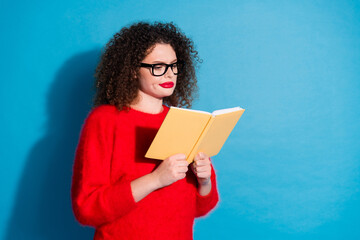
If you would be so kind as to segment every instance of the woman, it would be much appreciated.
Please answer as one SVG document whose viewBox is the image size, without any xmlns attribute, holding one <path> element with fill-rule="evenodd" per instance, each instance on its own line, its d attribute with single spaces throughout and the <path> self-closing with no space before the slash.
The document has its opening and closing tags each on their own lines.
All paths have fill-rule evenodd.
<svg viewBox="0 0 360 240">
<path fill-rule="evenodd" d="M 184 154 L 176 154 L 163 161 L 144 158 L 145 153 L 171 106 L 190 106 L 197 87 L 196 83 L 195 68 L 199 58 L 191 40 L 172 24 L 155 23 L 151 24 L 141 22 L 120 30 L 107 45 L 96 71 L 96 88 L 95 107 L 86 120 L 82 130 L 75 158 L 72 189 L 73 209 L 78 222 L 96 227 L 94 239 L 192 239 L 193 219 L 207 214 L 218 203 L 218 195 L 216 187 L 215 174 L 208 156 L 199 152 L 189 167 Z"/>
</svg>

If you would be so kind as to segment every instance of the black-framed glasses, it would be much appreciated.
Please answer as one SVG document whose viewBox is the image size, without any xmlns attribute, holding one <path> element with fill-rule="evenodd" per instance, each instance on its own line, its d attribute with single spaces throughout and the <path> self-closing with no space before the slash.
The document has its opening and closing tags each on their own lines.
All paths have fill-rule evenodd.
<svg viewBox="0 0 360 240">
<path fill-rule="evenodd" d="M 154 76 L 160 76 L 164 75 L 167 71 L 169 66 L 174 74 L 174 75 L 178 75 L 180 68 L 180 63 L 178 62 L 174 62 L 176 63 L 168 64 L 163 63 L 153 64 L 141 63 L 140 66 L 141 67 L 151 68 L 151 74 Z"/>
</svg>

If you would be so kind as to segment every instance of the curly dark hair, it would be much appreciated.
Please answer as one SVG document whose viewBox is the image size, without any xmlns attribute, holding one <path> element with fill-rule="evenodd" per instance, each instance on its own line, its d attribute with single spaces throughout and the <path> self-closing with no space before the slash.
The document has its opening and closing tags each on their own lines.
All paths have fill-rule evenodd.
<svg viewBox="0 0 360 240">
<path fill-rule="evenodd" d="M 174 50 L 179 61 L 181 61 L 182 68 L 177 77 L 177 85 L 172 95 L 164 98 L 164 103 L 169 106 L 190 107 L 198 91 L 196 74 L 195 70 L 201 61 L 196 50 L 195 50 L 193 41 L 187 37 L 177 26 L 172 23 L 166 23 L 156 22 L 152 23 L 142 22 L 138 22 L 128 27 L 124 27 L 117 33 L 113 37 L 107 44 L 97 67 L 95 75 L 96 81 L 96 94 L 94 100 L 94 107 L 104 104 L 108 104 L 116 106 L 119 111 L 128 106 L 137 98 L 139 87 L 139 82 L 138 75 L 141 61 L 150 53 L 157 43 L 170 44 Z"/>
</svg>

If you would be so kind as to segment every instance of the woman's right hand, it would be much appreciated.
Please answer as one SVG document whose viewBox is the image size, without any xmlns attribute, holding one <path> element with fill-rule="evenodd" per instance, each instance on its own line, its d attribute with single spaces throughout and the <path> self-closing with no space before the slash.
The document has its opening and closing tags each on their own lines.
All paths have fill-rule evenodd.
<svg viewBox="0 0 360 240">
<path fill-rule="evenodd" d="M 152 173 L 155 178 L 156 179 L 158 184 L 158 188 L 161 188 L 169 185 L 177 181 L 186 177 L 186 172 L 188 171 L 188 167 L 189 163 L 186 160 L 186 156 L 183 154 L 177 154 L 169 157 L 162 162 Z"/>
</svg>

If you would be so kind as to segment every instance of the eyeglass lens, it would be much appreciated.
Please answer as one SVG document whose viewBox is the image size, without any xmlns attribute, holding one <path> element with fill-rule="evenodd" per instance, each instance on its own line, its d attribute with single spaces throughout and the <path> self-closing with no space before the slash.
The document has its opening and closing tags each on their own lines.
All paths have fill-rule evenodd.
<svg viewBox="0 0 360 240">
<path fill-rule="evenodd" d="M 153 75 L 158 76 L 164 75 L 168 69 L 170 67 L 174 74 L 177 75 L 178 73 L 178 64 L 176 63 L 174 63 L 169 65 L 163 64 L 154 64 L 152 68 L 153 74 Z"/>
</svg>

